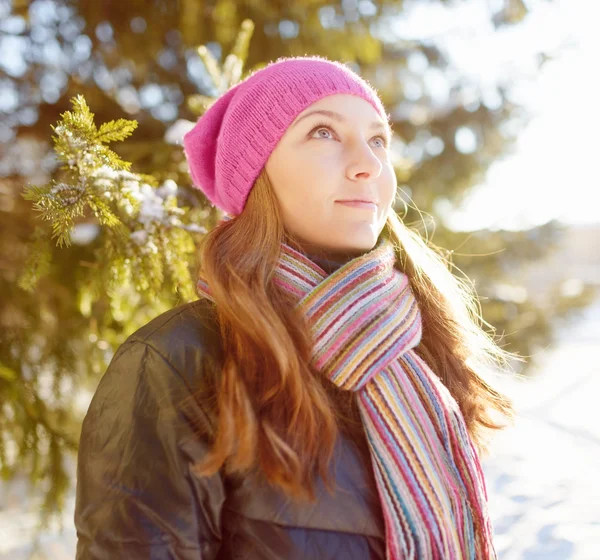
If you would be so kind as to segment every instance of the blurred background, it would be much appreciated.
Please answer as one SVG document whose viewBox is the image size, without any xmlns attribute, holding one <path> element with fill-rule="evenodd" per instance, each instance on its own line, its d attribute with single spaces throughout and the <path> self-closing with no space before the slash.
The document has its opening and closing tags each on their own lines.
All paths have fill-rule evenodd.
<svg viewBox="0 0 600 560">
<path fill-rule="evenodd" d="M 249 72 L 280 56 L 315 54 L 346 62 L 376 87 L 393 120 L 395 140 L 391 148 L 399 184 L 398 209 L 405 222 L 447 252 L 460 271 L 475 283 L 484 317 L 504 348 L 525 358 L 497 381 L 514 399 L 519 413 L 516 423 L 498 436 L 485 466 L 498 553 L 501 559 L 600 559 L 600 423 L 595 397 L 599 394 L 600 302 L 600 220 L 596 150 L 600 118 L 597 111 L 598 3 L 584 0 L 310 0 L 289 2 L 216 0 L 140 0 L 118 1 L 0 0 L 0 473 L 0 559 L 74 559 L 73 503 L 75 458 L 81 422 L 91 396 L 116 347 L 134 330 L 166 309 L 193 299 L 194 245 L 218 218 L 213 207 L 190 184 L 180 139 L 211 102 Z"/>
</svg>

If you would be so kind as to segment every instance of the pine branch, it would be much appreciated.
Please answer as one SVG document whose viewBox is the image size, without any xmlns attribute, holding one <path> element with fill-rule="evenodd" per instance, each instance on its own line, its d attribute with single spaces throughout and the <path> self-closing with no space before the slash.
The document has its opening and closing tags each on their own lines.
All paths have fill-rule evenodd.
<svg viewBox="0 0 600 560">
<path fill-rule="evenodd" d="M 217 61 L 209 49 L 202 45 L 196 49 L 217 91 L 217 96 L 213 97 L 197 94 L 190 95 L 186 101 L 189 108 L 197 115 L 203 114 L 219 97 L 242 79 L 243 69 L 248 53 L 250 43 L 254 30 L 253 20 L 247 19 L 242 22 L 233 47 L 230 54 L 225 59 L 221 69 Z"/>
<path fill-rule="evenodd" d="M 113 120 L 102 124 L 96 136 L 96 141 L 105 143 L 115 141 L 122 141 L 129 137 L 137 127 L 137 121 L 133 121 L 124 119 L 118 119 L 117 121 Z"/>
</svg>

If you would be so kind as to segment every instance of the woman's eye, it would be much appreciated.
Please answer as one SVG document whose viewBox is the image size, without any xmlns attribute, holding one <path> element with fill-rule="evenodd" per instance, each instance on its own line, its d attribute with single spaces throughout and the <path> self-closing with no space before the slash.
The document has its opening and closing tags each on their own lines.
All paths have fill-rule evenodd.
<svg viewBox="0 0 600 560">
<path fill-rule="evenodd" d="M 381 147 L 387 147 L 387 142 L 384 137 L 380 136 L 378 136 L 374 138 L 377 139 L 381 141 L 382 145 Z"/>
<path fill-rule="evenodd" d="M 312 138 L 315 133 L 320 132 L 324 130 L 330 132 L 328 133 L 333 133 L 332 128 L 327 125 L 320 123 L 312 129 L 312 131 L 308 134 Z M 382 143 L 381 148 L 387 148 L 387 143 L 386 139 L 382 136 L 376 136 L 372 139 L 378 139 Z M 327 137 L 321 136 L 322 139 Z"/>
<path fill-rule="evenodd" d="M 311 131 L 310 136 L 312 136 L 316 133 L 325 130 L 331 133 L 331 129 L 328 127 L 321 125 L 316 127 Z"/>
</svg>

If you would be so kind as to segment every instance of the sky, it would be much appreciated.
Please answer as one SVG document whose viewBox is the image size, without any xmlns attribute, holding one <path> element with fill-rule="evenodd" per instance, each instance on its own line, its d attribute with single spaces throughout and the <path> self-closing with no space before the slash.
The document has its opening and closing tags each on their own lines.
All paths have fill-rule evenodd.
<svg viewBox="0 0 600 560">
<path fill-rule="evenodd" d="M 410 29 L 415 36 L 434 35 L 442 37 L 455 65 L 485 83 L 514 72 L 520 85 L 513 94 L 532 116 L 531 121 L 519 135 L 514 153 L 493 164 L 484 183 L 472 191 L 461 208 L 444 216 L 447 225 L 453 229 L 470 231 L 483 228 L 516 230 L 533 227 L 554 219 L 569 224 L 600 223 L 600 210 L 597 202 L 600 191 L 595 150 L 599 143 L 596 137 L 600 132 L 600 117 L 597 107 L 598 58 L 600 54 L 600 35 L 597 31 L 600 2 L 593 0 L 542 0 L 525 2 L 532 11 L 520 25 L 494 32 L 489 17 L 489 6 L 495 2 L 478 0 L 459 4 L 451 9 L 426 3 L 419 5 L 410 18 Z M 534 54 L 541 50 L 559 55 L 544 66 L 540 72 L 534 70 Z M 532 79 L 520 80 L 527 75 L 536 76 Z"/>
</svg>

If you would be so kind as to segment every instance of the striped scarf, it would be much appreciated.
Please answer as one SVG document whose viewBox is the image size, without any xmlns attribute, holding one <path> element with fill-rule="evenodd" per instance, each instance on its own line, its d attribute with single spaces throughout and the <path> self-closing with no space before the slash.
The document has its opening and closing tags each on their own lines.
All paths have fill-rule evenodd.
<svg viewBox="0 0 600 560">
<path fill-rule="evenodd" d="M 308 323 L 314 342 L 311 364 L 339 388 L 356 392 L 359 411 L 365 428 L 385 523 L 387 560 L 484 560 L 496 558 L 492 538 L 492 528 L 487 509 L 487 496 L 483 472 L 459 406 L 446 387 L 414 350 L 421 338 L 422 328 L 420 311 L 406 275 L 395 268 L 395 251 L 390 241 L 382 237 L 375 248 L 328 274 L 310 259 L 284 243 L 273 280 L 279 288 L 291 294 Z M 210 298 L 209 286 L 201 277 L 197 283 L 200 294 Z"/>
</svg>

